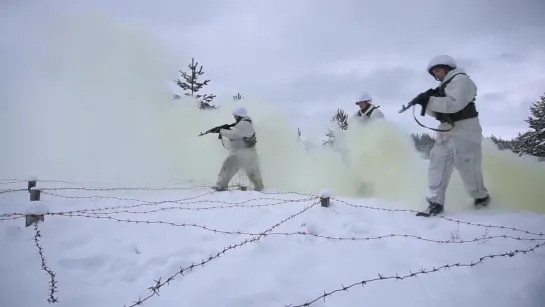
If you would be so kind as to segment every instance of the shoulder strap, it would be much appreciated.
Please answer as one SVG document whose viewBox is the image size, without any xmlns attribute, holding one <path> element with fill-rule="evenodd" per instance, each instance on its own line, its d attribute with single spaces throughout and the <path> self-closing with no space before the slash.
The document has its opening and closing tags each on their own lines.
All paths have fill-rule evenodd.
<svg viewBox="0 0 545 307">
<path fill-rule="evenodd" d="M 377 109 L 381 106 L 372 106 L 374 107 L 370 109 L 365 115 L 368 117 L 370 117 L 372 112 L 376 109 Z"/>
<path fill-rule="evenodd" d="M 450 78 L 446 81 L 439 86 L 443 88 L 447 85 L 458 75 L 464 75 L 468 76 L 466 75 L 468 74 L 460 72 L 462 73 L 457 73 L 455 74 Z"/>
</svg>

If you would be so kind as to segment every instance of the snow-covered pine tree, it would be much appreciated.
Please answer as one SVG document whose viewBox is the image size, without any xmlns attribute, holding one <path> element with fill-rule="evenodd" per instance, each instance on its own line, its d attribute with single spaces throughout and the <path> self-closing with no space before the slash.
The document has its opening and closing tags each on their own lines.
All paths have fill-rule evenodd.
<svg viewBox="0 0 545 307">
<path fill-rule="evenodd" d="M 337 109 L 337 110 L 332 117 L 330 121 L 331 123 L 335 122 L 337 125 L 339 131 L 346 131 L 348 128 L 348 114 L 342 109 Z M 323 142 L 324 147 L 325 146 L 333 146 L 334 143 L 336 138 L 335 133 L 333 130 L 329 129 L 328 130 L 327 134 L 326 132 L 327 140 Z"/>
<path fill-rule="evenodd" d="M 206 94 L 202 95 L 197 93 L 206 85 L 210 82 L 210 79 L 207 79 L 201 82 L 197 79 L 204 74 L 202 65 L 197 69 L 199 65 L 192 57 L 192 63 L 187 65 L 190 71 L 189 73 L 181 71 L 179 71 L 184 81 L 179 79 L 175 81 L 178 86 L 184 91 L 184 95 L 192 97 L 200 101 L 199 109 L 204 110 L 212 109 L 216 109 L 216 106 L 211 105 L 212 100 L 217 96 L 213 94 Z M 175 96 L 175 98 L 180 98 L 179 96 Z"/>
<path fill-rule="evenodd" d="M 530 111 L 531 115 L 525 120 L 529 125 L 529 130 L 523 133 L 521 133 L 516 137 L 517 145 L 516 151 L 520 154 L 524 154 L 531 155 L 542 158 L 545 158 L 545 96 L 540 96 L 540 99 L 534 102 L 530 107 Z"/>
<path fill-rule="evenodd" d="M 500 150 L 510 150 L 514 152 L 515 152 L 515 148 L 517 147 L 515 139 L 508 140 L 500 137 L 497 137 L 493 135 L 491 135 L 490 138 L 494 143 Z"/>
</svg>

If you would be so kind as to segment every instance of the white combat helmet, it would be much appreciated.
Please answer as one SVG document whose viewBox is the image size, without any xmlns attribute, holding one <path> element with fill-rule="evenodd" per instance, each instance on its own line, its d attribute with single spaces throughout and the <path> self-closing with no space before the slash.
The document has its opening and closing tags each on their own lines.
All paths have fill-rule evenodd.
<svg viewBox="0 0 545 307">
<path fill-rule="evenodd" d="M 431 71 L 435 66 L 442 65 L 448 66 L 452 68 L 452 69 L 456 69 L 457 65 L 455 61 L 451 56 L 445 55 L 438 55 L 434 57 L 433 57 L 428 64 L 427 69 L 428 73 L 432 75 L 433 76 L 432 72 Z"/>
<path fill-rule="evenodd" d="M 361 94 L 356 102 L 356 104 L 360 102 L 368 102 L 372 101 L 372 96 L 367 92 L 366 92 L 361 93 Z"/>
<path fill-rule="evenodd" d="M 233 116 L 246 117 L 248 116 L 247 110 L 244 107 L 240 106 L 242 107 L 237 107 L 233 112 L 232 114 Z"/>
</svg>

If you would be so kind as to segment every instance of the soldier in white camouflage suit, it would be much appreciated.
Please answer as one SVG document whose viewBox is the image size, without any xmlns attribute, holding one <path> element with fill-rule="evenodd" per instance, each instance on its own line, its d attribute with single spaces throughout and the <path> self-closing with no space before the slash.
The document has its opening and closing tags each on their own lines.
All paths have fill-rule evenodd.
<svg viewBox="0 0 545 307">
<path fill-rule="evenodd" d="M 239 107 L 234 110 L 232 114 L 236 120 L 236 124 L 231 129 L 220 129 L 219 133 L 222 138 L 229 139 L 225 147 L 229 149 L 229 155 L 225 160 L 219 173 L 217 182 L 214 188 L 218 191 L 226 191 L 229 183 L 233 177 L 240 169 L 244 170 L 256 191 L 261 191 L 264 187 L 261 174 L 259 162 L 259 157 L 255 148 L 257 140 L 252 120 L 248 115 L 247 110 L 243 107 Z"/>
<path fill-rule="evenodd" d="M 426 212 L 417 214 L 425 216 L 435 215 L 443 212 L 446 192 L 454 167 L 458 170 L 467 192 L 473 199 L 476 207 L 487 206 L 491 199 L 484 182 L 482 170 L 482 144 L 483 134 L 476 107 L 477 86 L 464 70 L 458 66 L 453 58 L 447 55 L 439 55 L 431 59 L 426 69 L 440 83 L 438 88 L 419 95 L 415 98 L 415 103 L 421 105 L 426 114 L 433 117 L 439 121 L 438 129 L 442 130 L 437 133 L 436 141 L 431 151 L 428 173 L 428 181 L 429 195 L 427 199 L 429 206 Z"/>
</svg>

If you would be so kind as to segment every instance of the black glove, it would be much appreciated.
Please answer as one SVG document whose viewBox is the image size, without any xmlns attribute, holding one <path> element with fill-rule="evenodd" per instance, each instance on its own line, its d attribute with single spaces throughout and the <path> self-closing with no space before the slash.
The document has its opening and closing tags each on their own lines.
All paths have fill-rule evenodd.
<svg viewBox="0 0 545 307">
<path fill-rule="evenodd" d="M 436 93 L 436 89 L 430 88 L 430 90 L 429 88 L 426 92 L 422 93 L 429 97 L 434 96 Z"/>
<path fill-rule="evenodd" d="M 420 105 L 424 107 L 428 103 L 429 99 L 429 96 L 424 93 L 420 93 L 413 101 L 414 104 Z"/>
<path fill-rule="evenodd" d="M 431 95 L 429 94 L 434 91 L 433 90 L 433 89 L 428 90 L 428 91 L 421 93 L 414 98 L 412 102 L 413 105 L 417 105 L 417 104 L 422 106 L 421 113 L 420 115 L 423 116 L 425 115 L 425 111 Z"/>
<path fill-rule="evenodd" d="M 214 133 L 218 133 L 218 139 L 220 139 L 221 141 L 222 137 L 220 133 L 219 133 L 221 129 L 225 129 L 230 130 L 230 128 L 234 125 L 227 124 L 226 124 L 213 128 L 215 129 Z"/>
</svg>

